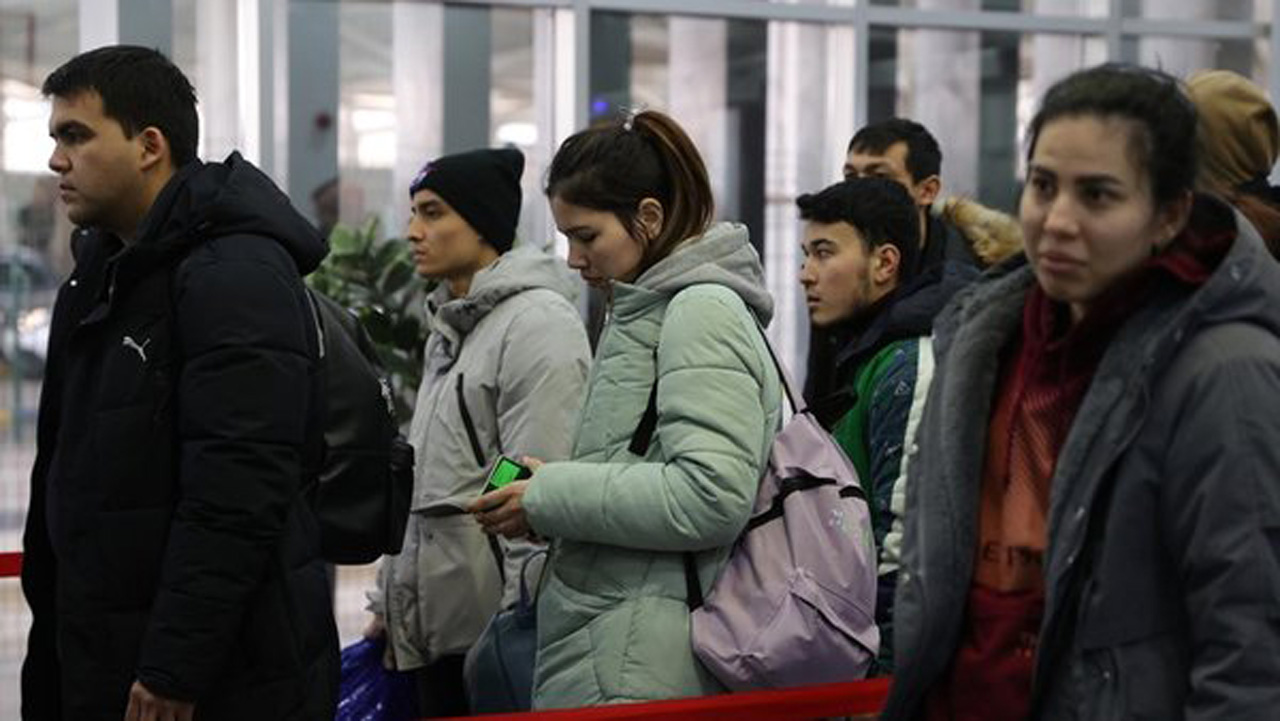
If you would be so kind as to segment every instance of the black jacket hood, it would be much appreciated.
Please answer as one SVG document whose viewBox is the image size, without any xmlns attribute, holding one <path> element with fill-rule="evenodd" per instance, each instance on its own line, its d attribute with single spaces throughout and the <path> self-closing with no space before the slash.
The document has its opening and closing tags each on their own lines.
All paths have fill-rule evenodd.
<svg viewBox="0 0 1280 721">
<path fill-rule="evenodd" d="M 957 262 L 944 262 L 928 269 L 878 302 L 860 317 L 825 331 L 813 329 L 804 397 L 811 403 L 819 404 L 825 399 L 843 392 L 858 365 L 887 345 L 898 340 L 931 335 L 934 320 L 954 294 L 978 277 L 979 269 L 973 265 Z M 836 406 L 843 408 L 845 401 L 836 401 Z"/>
<path fill-rule="evenodd" d="M 893 293 L 889 298 L 885 308 L 857 336 L 845 338 L 836 360 L 837 369 L 842 369 L 875 353 L 886 344 L 906 338 L 930 335 L 934 319 L 954 294 L 978 277 L 979 269 L 967 264 L 947 262 L 933 267 Z"/>
<path fill-rule="evenodd" d="M 285 248 L 296 264 L 301 275 L 307 275 L 316 268 L 328 252 L 327 244 L 316 228 L 293 207 L 288 197 L 261 171 L 235 151 L 223 161 L 208 163 L 196 160 L 182 167 L 167 184 L 144 219 L 138 235 L 138 251 L 163 258 L 184 254 L 193 247 L 213 238 L 237 234 L 247 234 L 269 237 Z"/>
</svg>

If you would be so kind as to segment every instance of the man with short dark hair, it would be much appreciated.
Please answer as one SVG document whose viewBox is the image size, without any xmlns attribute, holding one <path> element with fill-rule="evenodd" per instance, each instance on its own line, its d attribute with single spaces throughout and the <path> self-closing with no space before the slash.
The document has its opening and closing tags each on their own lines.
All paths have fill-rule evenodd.
<svg viewBox="0 0 1280 721">
<path fill-rule="evenodd" d="M 337 641 L 315 520 L 303 492 L 319 464 L 318 335 L 301 280 L 327 252 L 322 240 L 267 177 L 235 153 L 220 164 L 196 160 L 198 129 L 194 91 L 183 74 L 156 50 L 112 45 L 79 55 L 48 76 L 42 90 L 53 101 L 49 128 L 55 144 L 49 163 L 72 222 L 76 270 L 60 290 L 53 317 L 24 545 L 23 589 L 34 616 L 22 677 L 22 712 L 25 719 L 332 719 L 337 696 Z"/>
<path fill-rule="evenodd" d="M 946 262 L 959 263 L 981 268 L 994 264 L 1021 251 L 1021 235 L 1016 219 L 967 199 L 943 197 L 941 175 L 942 152 L 935 138 L 923 125 L 905 118 L 892 118 L 862 127 L 849 142 L 843 173 L 846 179 L 858 177 L 882 177 L 895 181 L 907 190 L 917 208 L 921 252 L 913 271 L 920 272 Z"/>
<path fill-rule="evenodd" d="M 804 261 L 799 277 L 816 334 L 810 350 L 806 396 L 818 419 L 832 434 L 856 467 L 870 503 L 879 574 L 877 621 L 881 631 L 880 674 L 892 670 L 892 604 L 898 566 L 901 526 L 897 520 L 905 501 L 903 448 L 918 422 L 931 375 L 930 331 L 933 317 L 952 294 L 977 274 L 971 266 L 959 263 L 939 264 L 918 275 L 914 270 L 920 252 L 915 202 L 901 184 L 885 178 L 852 178 L 796 200 L 804 224 Z"/>
</svg>

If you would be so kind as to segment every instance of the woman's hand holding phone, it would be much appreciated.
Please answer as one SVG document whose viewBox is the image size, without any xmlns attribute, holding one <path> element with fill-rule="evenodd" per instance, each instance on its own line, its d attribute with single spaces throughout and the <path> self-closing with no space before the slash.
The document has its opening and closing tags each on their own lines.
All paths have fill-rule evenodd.
<svg viewBox="0 0 1280 721">
<path fill-rule="evenodd" d="M 502 487 L 484 494 L 474 501 L 468 508 L 482 526 L 485 532 L 492 535 L 501 535 L 511 538 L 521 538 L 531 536 L 532 530 L 528 524 L 522 504 L 522 499 L 529 480 L 510 481 Z M 522 457 L 520 462 L 531 471 L 536 471 L 543 463 L 538 458 Z"/>
</svg>

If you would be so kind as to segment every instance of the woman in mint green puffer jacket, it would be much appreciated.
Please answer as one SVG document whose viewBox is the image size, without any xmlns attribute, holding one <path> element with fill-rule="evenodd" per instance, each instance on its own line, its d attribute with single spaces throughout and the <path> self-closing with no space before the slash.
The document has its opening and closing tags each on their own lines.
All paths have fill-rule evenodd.
<svg viewBox="0 0 1280 721">
<path fill-rule="evenodd" d="M 552 163 L 547 191 L 558 226 L 570 240 L 570 263 L 588 282 L 611 292 L 610 317 L 601 338 L 570 462 L 537 464 L 534 477 L 480 498 L 473 507 L 487 531 L 517 537 L 533 533 L 552 540 L 552 556 L 539 599 L 535 708 L 565 707 L 706 695 L 724 690 L 692 655 L 682 553 L 695 552 L 703 591 L 710 586 L 747 521 L 781 413 L 782 388 L 760 330 L 773 312 L 759 260 L 742 225 L 710 222 L 713 202 L 703 163 L 686 135 L 668 116 L 645 111 L 622 123 L 585 130 L 564 142 Z M 628 447 L 657 381 L 657 425 L 645 456 L 634 455 Z"/>
</svg>

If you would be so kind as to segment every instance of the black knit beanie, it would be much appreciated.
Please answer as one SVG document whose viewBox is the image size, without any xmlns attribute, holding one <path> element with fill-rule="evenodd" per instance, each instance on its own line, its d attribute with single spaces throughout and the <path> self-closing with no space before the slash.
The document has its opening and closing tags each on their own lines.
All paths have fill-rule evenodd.
<svg viewBox="0 0 1280 721">
<path fill-rule="evenodd" d="M 512 248 L 522 200 L 520 180 L 524 165 L 524 155 L 515 148 L 475 150 L 441 157 L 426 164 L 413 179 L 410 188 L 410 198 L 425 188 L 437 194 L 451 207 L 490 245 L 501 254 Z"/>
</svg>

